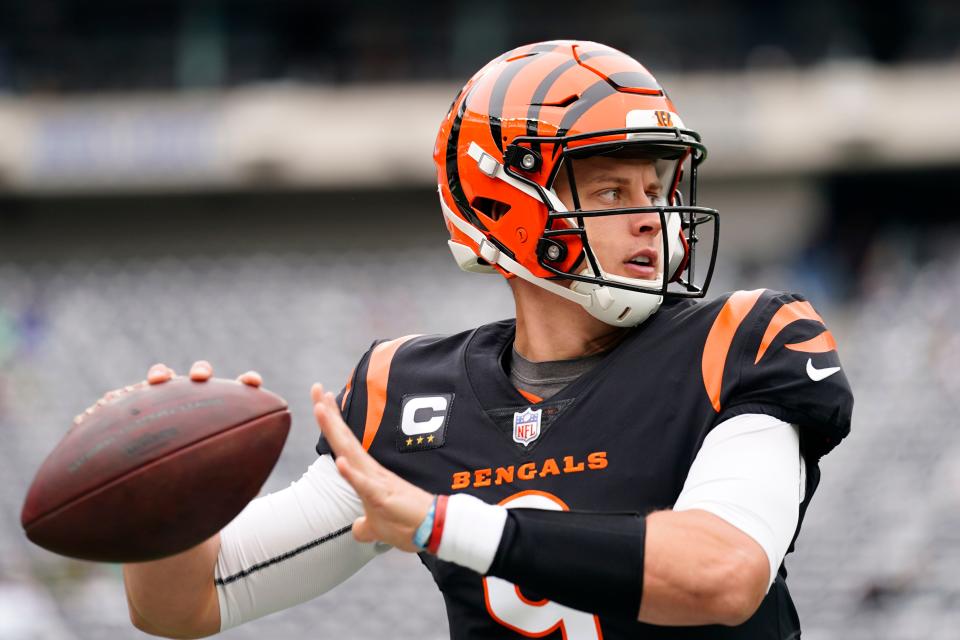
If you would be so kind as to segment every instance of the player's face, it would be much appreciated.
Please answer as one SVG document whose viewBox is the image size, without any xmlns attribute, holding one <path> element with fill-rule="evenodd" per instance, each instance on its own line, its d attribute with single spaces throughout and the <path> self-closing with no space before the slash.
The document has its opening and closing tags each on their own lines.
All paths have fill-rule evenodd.
<svg viewBox="0 0 960 640">
<path fill-rule="evenodd" d="M 644 280 L 654 280 L 660 275 L 662 246 L 660 216 L 655 213 L 632 213 L 626 214 L 583 218 L 590 245 L 602 267 L 609 274 Z M 574 177 L 581 210 L 594 210 L 651 206 L 662 198 L 662 186 L 656 172 L 654 163 L 648 160 L 601 157 L 573 160 Z M 566 172 L 561 169 L 554 186 L 555 193 L 569 210 L 575 208 Z"/>
</svg>

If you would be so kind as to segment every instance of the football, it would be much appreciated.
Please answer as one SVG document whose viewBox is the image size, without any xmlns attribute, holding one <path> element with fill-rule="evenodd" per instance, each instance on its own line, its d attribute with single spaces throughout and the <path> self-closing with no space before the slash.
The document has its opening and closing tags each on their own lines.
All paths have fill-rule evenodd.
<svg viewBox="0 0 960 640">
<path fill-rule="evenodd" d="M 214 378 L 202 383 L 178 377 L 163 384 L 138 387 L 106 403 L 69 430 L 40 467 L 27 494 L 20 519 L 29 540 L 57 554 L 93 561 L 136 562 L 157 559 L 183 551 L 207 539 L 234 518 L 258 493 L 279 456 L 289 431 L 290 417 L 286 402 L 274 393 L 234 381 Z"/>
</svg>

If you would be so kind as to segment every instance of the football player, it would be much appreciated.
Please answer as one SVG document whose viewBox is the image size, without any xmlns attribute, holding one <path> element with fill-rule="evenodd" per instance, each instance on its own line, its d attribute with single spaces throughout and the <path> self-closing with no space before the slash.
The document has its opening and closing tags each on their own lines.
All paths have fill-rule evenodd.
<svg viewBox="0 0 960 640">
<path fill-rule="evenodd" d="M 516 304 L 516 317 L 453 336 L 412 336 L 373 342 L 336 398 L 316 384 L 311 392 L 321 433 L 317 461 L 289 488 L 253 501 L 224 531 L 190 551 L 166 559 L 123 567 L 130 612 L 136 626 L 151 633 L 181 637 L 208 635 L 316 596 L 337 585 L 389 546 L 418 554 L 443 593 L 453 638 L 793 638 L 799 635 L 798 618 L 785 582 L 784 557 L 791 548 L 819 480 L 818 460 L 848 434 L 853 400 L 829 330 L 812 306 L 800 296 L 766 290 L 740 291 L 703 302 L 716 257 L 718 213 L 696 204 L 697 171 L 707 152 L 697 133 L 686 127 L 668 95 L 644 67 L 619 51 L 591 42 L 551 41 L 510 50 L 481 69 L 458 94 L 440 128 L 435 148 L 440 200 L 454 258 L 463 269 L 506 276 Z M 147 380 L 162 385 L 174 372 L 156 364 Z M 196 381 L 210 378 L 213 367 L 201 361 L 189 373 Z M 248 373 L 242 380 L 256 387 L 260 376 Z"/>
</svg>

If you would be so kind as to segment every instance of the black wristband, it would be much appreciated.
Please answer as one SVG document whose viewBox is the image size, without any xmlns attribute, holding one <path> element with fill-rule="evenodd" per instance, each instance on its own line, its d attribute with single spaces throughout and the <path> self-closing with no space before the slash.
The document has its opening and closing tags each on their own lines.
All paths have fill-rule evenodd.
<svg viewBox="0 0 960 640">
<path fill-rule="evenodd" d="M 519 509 L 509 509 L 503 534 L 494 560 L 487 574 L 505 579 L 537 596 L 586 612 L 624 619 L 637 620 L 643 587 L 645 519 L 637 514 L 616 514 Z"/>
</svg>

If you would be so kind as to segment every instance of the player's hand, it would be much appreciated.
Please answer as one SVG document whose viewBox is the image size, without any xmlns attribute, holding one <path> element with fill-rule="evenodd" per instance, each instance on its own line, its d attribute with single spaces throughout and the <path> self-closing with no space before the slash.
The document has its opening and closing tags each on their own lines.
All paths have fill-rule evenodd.
<svg viewBox="0 0 960 640">
<path fill-rule="evenodd" d="M 73 418 L 74 425 L 79 425 L 88 416 L 93 414 L 97 408 L 115 400 L 122 398 L 125 394 L 148 385 L 155 385 L 164 383 L 176 377 L 174 370 L 162 363 L 151 365 L 148 371 L 146 380 L 114 390 L 108 392 L 95 403 Z M 212 365 L 208 361 L 200 360 L 193 363 L 188 376 L 192 381 L 203 382 L 210 379 L 213 375 Z M 261 387 L 263 378 L 255 371 L 249 371 L 237 377 L 238 381 L 253 387 Z"/>
<path fill-rule="evenodd" d="M 322 385 L 314 384 L 311 390 L 315 416 L 323 434 L 336 456 L 336 464 L 340 473 L 355 489 L 363 504 L 365 515 L 356 519 L 353 525 L 353 536 L 360 542 L 382 541 L 407 552 L 420 551 L 413 544 L 414 533 L 425 517 L 433 501 L 434 496 L 410 483 L 380 465 L 363 447 L 343 420 L 333 394 L 324 391 Z"/>
</svg>

